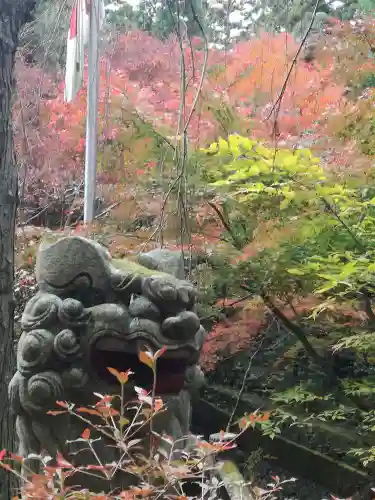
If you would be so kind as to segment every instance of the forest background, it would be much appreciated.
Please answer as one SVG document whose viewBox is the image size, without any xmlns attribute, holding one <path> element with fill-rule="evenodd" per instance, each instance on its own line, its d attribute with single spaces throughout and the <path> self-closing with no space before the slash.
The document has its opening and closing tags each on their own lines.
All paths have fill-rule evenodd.
<svg viewBox="0 0 375 500">
<path fill-rule="evenodd" d="M 114 2 L 107 4 L 107 21 L 101 42 L 99 109 L 98 193 L 95 223 L 89 227 L 81 224 L 85 138 L 86 84 L 72 104 L 63 103 L 63 83 L 66 36 L 72 2 L 40 1 L 34 21 L 24 26 L 16 66 L 17 92 L 13 103 L 14 132 L 20 183 L 20 208 L 17 235 L 16 321 L 26 298 L 36 291 L 33 270 L 36 244 L 44 231 L 91 235 L 108 247 L 113 255 L 128 256 L 159 246 L 184 250 L 190 274 L 201 292 L 201 316 L 210 333 L 200 361 L 212 386 L 206 396 L 217 405 L 218 395 L 227 394 L 224 406 L 240 416 L 239 397 L 246 393 L 259 397 L 254 407 L 272 408 L 272 419 L 258 424 L 271 439 L 284 431 L 307 434 L 307 446 L 357 467 L 371 471 L 375 457 L 374 429 L 375 357 L 373 296 L 375 292 L 374 270 L 375 181 L 372 168 L 375 151 L 375 30 L 372 0 L 340 2 L 265 1 L 167 2 Z"/>
</svg>

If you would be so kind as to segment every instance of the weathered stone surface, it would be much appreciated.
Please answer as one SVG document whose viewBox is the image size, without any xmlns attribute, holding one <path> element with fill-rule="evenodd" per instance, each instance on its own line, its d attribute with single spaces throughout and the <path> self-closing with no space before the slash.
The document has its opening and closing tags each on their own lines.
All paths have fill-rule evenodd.
<svg viewBox="0 0 375 500">
<path fill-rule="evenodd" d="M 190 283 L 165 272 L 169 265 L 174 274 L 182 276 L 169 262 L 164 251 L 152 253 L 150 269 L 130 261 L 112 259 L 106 249 L 93 241 L 78 237 L 68 237 L 57 241 L 43 242 L 37 257 L 36 274 L 40 291 L 26 305 L 21 322 L 23 332 L 18 344 L 17 370 L 8 388 L 12 407 L 17 417 L 17 431 L 20 443 L 19 453 L 26 458 L 30 453 L 38 454 L 44 449 L 52 458 L 59 452 L 77 464 L 92 463 L 93 457 L 86 457 L 82 453 L 70 455 L 80 444 L 66 442 L 77 439 L 85 425 L 68 415 L 48 416 L 47 411 L 56 409 L 56 401 L 70 401 L 80 406 L 90 406 L 98 400 L 92 393 L 118 394 L 120 390 L 115 378 L 108 372 L 108 366 L 123 371 L 130 369 L 134 372 L 134 381 L 126 385 L 126 396 L 130 401 L 134 396 L 134 384 L 150 390 L 152 383 L 152 371 L 138 361 L 139 351 L 146 345 L 155 351 L 165 345 L 166 351 L 158 361 L 156 393 L 161 396 L 166 404 L 166 411 L 156 418 L 154 427 L 157 432 L 164 432 L 179 441 L 180 448 L 188 443 L 183 439 L 189 435 L 191 410 L 190 403 L 192 395 L 203 382 L 203 375 L 197 364 L 206 333 L 195 313 L 196 291 Z M 115 461 L 119 450 L 99 442 L 97 453 L 102 453 L 104 462 Z M 140 437 L 147 437 L 148 432 L 145 427 Z"/>
<path fill-rule="evenodd" d="M 138 258 L 138 262 L 142 265 L 150 269 L 164 272 L 172 275 L 179 279 L 183 280 L 185 276 L 184 269 L 184 258 L 182 253 L 177 251 L 173 251 L 165 249 L 155 249 L 147 253 L 140 254 Z"/>
<path fill-rule="evenodd" d="M 174 251 L 162 248 L 164 249 L 155 249 L 146 253 L 141 253 L 137 259 L 138 263 L 148 268 L 170 274 L 179 279 L 184 280 L 186 276 L 190 274 L 191 270 L 197 267 L 201 261 L 206 262 L 206 256 L 201 256 L 198 254 L 188 252 Z"/>
</svg>

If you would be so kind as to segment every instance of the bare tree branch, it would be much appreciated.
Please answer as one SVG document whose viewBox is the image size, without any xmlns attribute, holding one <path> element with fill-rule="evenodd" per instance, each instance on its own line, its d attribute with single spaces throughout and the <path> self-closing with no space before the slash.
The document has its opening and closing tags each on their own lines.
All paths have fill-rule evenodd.
<svg viewBox="0 0 375 500">
<path fill-rule="evenodd" d="M 310 33 L 316 18 L 317 13 L 321 0 L 317 0 L 315 4 L 314 10 L 312 15 L 312 19 L 306 32 L 294 57 L 280 92 L 278 97 L 272 107 L 265 120 L 267 120 L 271 117 L 275 110 L 277 110 L 276 114 L 275 121 L 277 120 L 277 116 L 279 112 L 282 101 L 284 95 L 290 78 L 295 65 L 296 65 L 299 56 L 303 48 Z"/>
</svg>

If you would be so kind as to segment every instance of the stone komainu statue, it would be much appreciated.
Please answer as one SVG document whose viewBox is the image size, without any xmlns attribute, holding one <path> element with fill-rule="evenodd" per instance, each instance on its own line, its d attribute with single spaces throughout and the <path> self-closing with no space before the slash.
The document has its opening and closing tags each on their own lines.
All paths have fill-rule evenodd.
<svg viewBox="0 0 375 500">
<path fill-rule="evenodd" d="M 56 401 L 67 401 L 82 406 L 96 405 L 98 399 L 94 393 L 107 394 L 119 394 L 119 385 L 107 367 L 123 371 L 130 369 L 135 373 L 131 378 L 135 385 L 148 389 L 152 383 L 152 371 L 139 361 L 139 353 L 146 345 L 155 350 L 164 346 L 168 349 L 158 361 L 156 393 L 162 397 L 167 409 L 156 418 L 154 425 L 157 432 L 164 432 L 179 441 L 181 447 L 187 446 L 183 438 L 189 434 L 192 390 L 202 382 L 203 376 L 197 363 L 206 334 L 195 312 L 196 291 L 190 283 L 183 280 L 183 259 L 174 252 L 156 250 L 140 256 L 138 262 L 112 259 L 107 250 L 96 242 L 80 237 L 66 237 L 54 242 L 42 243 L 37 257 L 36 272 L 39 291 L 26 305 L 21 322 L 22 332 L 17 351 L 17 370 L 9 386 L 10 401 L 16 416 L 16 428 L 19 441 L 19 454 L 24 457 L 44 452 L 54 458 L 59 453 L 78 464 L 93 463 L 92 455 L 85 457 L 85 451 L 77 452 L 78 442 L 72 443 L 88 425 L 67 414 L 53 416 L 46 413 L 57 408 Z M 105 463 L 115 460 L 116 448 L 104 443 L 96 443 Z M 125 387 L 129 400 L 134 399 L 134 386 L 128 383 Z M 35 470 L 36 463 L 31 459 L 27 465 Z"/>
</svg>

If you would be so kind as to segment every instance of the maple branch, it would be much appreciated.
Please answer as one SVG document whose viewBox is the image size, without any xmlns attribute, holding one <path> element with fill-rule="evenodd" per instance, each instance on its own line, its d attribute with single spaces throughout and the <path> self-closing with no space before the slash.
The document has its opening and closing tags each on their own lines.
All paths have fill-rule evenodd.
<svg viewBox="0 0 375 500">
<path fill-rule="evenodd" d="M 328 201 L 324 197 L 320 197 L 323 202 L 326 208 L 338 221 L 344 228 L 348 233 L 361 251 L 361 252 L 366 253 L 367 251 L 366 247 L 353 232 Z"/>
<path fill-rule="evenodd" d="M 320 368 L 327 378 L 329 382 L 337 388 L 344 403 L 349 401 L 355 405 L 358 409 L 368 411 L 369 409 L 369 405 L 359 397 L 345 394 L 344 388 L 333 366 L 323 357 L 318 353 L 309 341 L 306 333 L 303 328 L 292 321 L 284 315 L 284 314 L 276 305 L 263 289 L 259 294 L 265 304 L 268 308 L 281 322 L 287 329 L 293 333 L 302 344 L 310 357 Z M 245 285 L 241 285 L 240 287 L 246 291 L 252 291 Z"/>
<path fill-rule="evenodd" d="M 265 117 L 266 122 L 272 115 L 277 108 L 277 113 L 275 119 L 277 121 L 277 116 L 279 112 L 283 97 L 294 67 L 310 33 L 316 18 L 317 13 L 321 0 L 316 0 L 315 6 L 312 14 L 312 18 L 308 28 L 306 32 L 294 57 L 286 77 L 283 84 L 279 95 L 266 118 Z"/>
<path fill-rule="evenodd" d="M 230 316 L 228 315 L 229 311 L 232 310 L 235 312 L 235 306 L 236 306 L 242 302 L 249 299 L 253 297 L 253 293 L 249 293 L 227 305 L 224 305 L 217 311 L 201 318 L 201 322 L 202 321 L 210 319 L 217 317 L 218 313 L 224 313 L 227 311 L 226 317 Z"/>
<path fill-rule="evenodd" d="M 222 225 L 232 238 L 234 246 L 238 249 L 240 250 L 242 249 L 240 243 L 239 243 L 236 235 L 229 223 L 226 219 L 224 215 L 216 204 L 210 201 L 208 203 L 218 216 Z"/>
<path fill-rule="evenodd" d="M 293 322 L 288 318 L 284 314 L 276 305 L 272 300 L 265 292 L 261 292 L 260 296 L 265 304 L 270 310 L 287 328 L 290 331 L 294 334 L 304 347 L 309 356 L 314 360 L 317 365 L 321 367 L 331 380 L 336 377 L 333 374 L 331 369 L 327 370 L 327 366 L 325 361 L 317 352 L 309 341 L 305 332 L 300 326 Z"/>
</svg>

